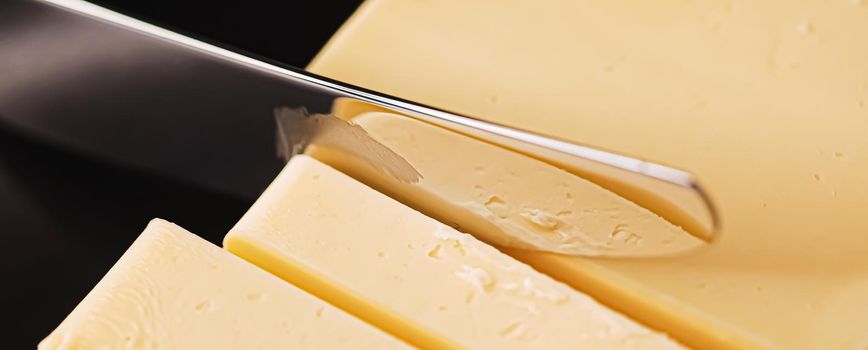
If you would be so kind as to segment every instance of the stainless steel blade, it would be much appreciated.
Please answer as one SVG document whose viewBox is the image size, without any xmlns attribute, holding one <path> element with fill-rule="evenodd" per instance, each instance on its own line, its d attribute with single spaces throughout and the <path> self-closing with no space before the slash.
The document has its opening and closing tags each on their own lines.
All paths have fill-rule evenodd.
<svg viewBox="0 0 868 350">
<path fill-rule="evenodd" d="M 304 106 L 313 113 L 328 114 L 336 102 L 345 98 L 442 126 L 520 152 L 574 172 L 648 208 L 709 241 L 714 238 L 720 224 L 714 206 L 693 175 L 679 169 L 434 108 L 320 77 L 296 68 L 268 62 L 199 41 L 78 0 L 10 1 L 0 3 L 0 118 L 32 134 L 114 161 L 247 197 L 255 197 L 279 170 L 281 163 L 273 155 L 275 127 L 271 110 L 278 106 Z"/>
</svg>

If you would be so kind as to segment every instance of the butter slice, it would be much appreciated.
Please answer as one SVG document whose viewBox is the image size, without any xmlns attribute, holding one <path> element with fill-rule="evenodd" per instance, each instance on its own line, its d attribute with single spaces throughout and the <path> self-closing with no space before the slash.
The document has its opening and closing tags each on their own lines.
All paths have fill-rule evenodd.
<svg viewBox="0 0 868 350">
<path fill-rule="evenodd" d="M 409 348 L 406 344 L 246 262 L 169 222 L 155 219 L 106 275 L 50 336 L 39 344 L 39 349 L 285 349 L 291 348 L 332 349 L 396 349 Z"/>
<path fill-rule="evenodd" d="M 715 200 L 723 221 L 720 239 L 709 249 L 687 256 L 665 259 L 582 259 L 517 250 L 509 253 L 636 319 L 668 333 L 691 347 L 706 349 L 865 349 L 868 344 L 868 238 L 865 222 L 868 205 L 868 1 L 834 0 L 692 1 L 590 0 L 556 0 L 543 2 L 370 0 L 365 2 L 308 68 L 318 74 L 430 105 L 683 167 L 699 176 Z"/>
<path fill-rule="evenodd" d="M 425 177 L 416 184 L 402 182 L 338 148 L 314 147 L 308 152 L 318 159 L 427 214 L 486 241 L 501 246 L 587 256 L 656 256 L 687 251 L 705 245 L 701 241 L 669 223 L 655 214 L 592 183 L 546 163 L 419 121 L 381 112 L 361 114 L 351 121 L 366 130 L 370 136 L 402 157 Z"/>
<path fill-rule="evenodd" d="M 308 156 L 298 155 L 292 159 L 278 177 L 226 237 L 224 244 L 228 250 L 395 335 L 423 348 L 468 348 L 491 349 L 542 348 L 635 349 L 676 349 L 681 347 L 661 334 L 650 330 L 601 305 L 591 298 L 568 287 L 499 252 L 494 248 L 419 213 Z"/>
</svg>

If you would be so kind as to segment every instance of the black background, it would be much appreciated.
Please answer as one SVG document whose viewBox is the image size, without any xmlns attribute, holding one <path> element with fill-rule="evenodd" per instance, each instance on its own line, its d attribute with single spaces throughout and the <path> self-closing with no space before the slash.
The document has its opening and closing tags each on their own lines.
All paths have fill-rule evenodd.
<svg viewBox="0 0 868 350">
<path fill-rule="evenodd" d="M 151 218 L 159 217 L 174 221 L 216 244 L 252 202 L 253 198 L 240 198 L 207 191 L 135 171 L 97 162 L 86 157 L 19 135 L 0 124 L 0 232 L 3 249 L 0 264 L 4 324 L 9 326 L 4 347 L 10 349 L 34 348 L 74 307 L 96 283 L 137 236 Z M 242 1 L 234 2 L 161 0 L 142 1 L 120 0 L 94 0 L 98 4 L 207 41 L 213 41 L 303 68 L 361 1 Z"/>
</svg>

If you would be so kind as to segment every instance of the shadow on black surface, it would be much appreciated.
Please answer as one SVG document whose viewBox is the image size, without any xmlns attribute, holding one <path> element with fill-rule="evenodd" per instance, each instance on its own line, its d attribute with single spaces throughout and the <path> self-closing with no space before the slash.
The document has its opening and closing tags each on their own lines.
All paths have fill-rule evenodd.
<svg viewBox="0 0 868 350">
<path fill-rule="evenodd" d="M 104 164 L 30 140 L 0 125 L 0 230 L 5 247 L 0 264 L 4 282 L 2 302 L 13 339 L 8 348 L 32 348 L 59 323 L 99 280 L 138 235 L 150 219 L 158 217 L 172 221 L 216 244 L 250 205 L 251 201 L 213 193 L 175 182 Z"/>
</svg>

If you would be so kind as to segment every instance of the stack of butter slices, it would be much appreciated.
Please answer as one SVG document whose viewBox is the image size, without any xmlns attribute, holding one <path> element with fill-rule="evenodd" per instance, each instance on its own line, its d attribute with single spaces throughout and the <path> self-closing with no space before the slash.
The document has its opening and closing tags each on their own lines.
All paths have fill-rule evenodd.
<svg viewBox="0 0 868 350">
<path fill-rule="evenodd" d="M 606 307 L 595 300 L 535 270 L 479 240 L 420 213 L 307 155 L 293 157 L 286 167 L 225 238 L 225 251 L 165 221 L 154 220 L 118 263 L 40 347 L 46 349 L 107 348 L 341 348 L 498 348 L 681 349 L 678 343 Z"/>
<path fill-rule="evenodd" d="M 437 107 L 501 123 L 685 167 L 700 178 L 717 203 L 724 227 L 716 244 L 693 254 L 663 259 L 591 259 L 518 249 L 502 251 L 695 349 L 867 349 L 868 341 L 868 239 L 864 222 L 868 205 L 868 4 L 865 0 L 639 1 L 552 0 L 539 2 L 367 0 L 307 68 L 318 74 Z M 436 171 L 422 185 L 426 193 L 399 199 L 432 216 L 466 225 L 463 215 L 494 218 L 486 233 L 504 229 L 517 214 L 531 220 L 514 224 L 535 232 L 560 225 L 561 202 L 523 202 L 491 192 L 500 189 L 513 196 L 553 190 L 546 181 L 517 183 L 500 167 L 462 163 L 460 147 L 447 142 L 448 156 L 430 148 L 417 151 L 409 138 L 392 129 L 383 137 L 405 150 L 415 166 Z M 619 237 L 632 242 L 661 243 L 648 240 L 648 229 L 665 234 L 666 226 L 653 221 L 631 223 Z M 384 124 L 376 118 L 359 116 L 360 123 Z M 464 183 L 484 188 L 459 192 Z M 513 188 L 497 187 L 498 175 Z M 464 170 L 475 165 L 482 166 L 478 174 Z M 541 171 L 540 178 L 554 179 L 553 174 Z M 364 180 L 379 188 L 375 178 Z M 491 215 L 480 203 L 492 206 Z"/>
</svg>

